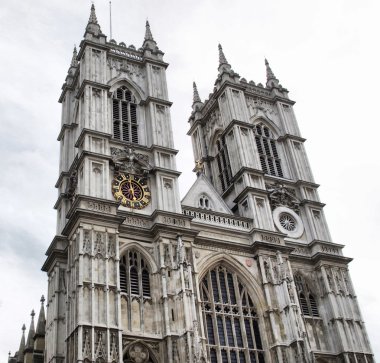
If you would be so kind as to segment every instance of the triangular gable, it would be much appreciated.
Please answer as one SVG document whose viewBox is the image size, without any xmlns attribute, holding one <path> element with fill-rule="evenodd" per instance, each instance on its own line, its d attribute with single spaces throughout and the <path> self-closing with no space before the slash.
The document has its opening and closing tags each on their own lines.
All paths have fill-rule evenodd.
<svg viewBox="0 0 380 363">
<path fill-rule="evenodd" d="M 204 174 L 201 174 L 196 180 L 180 203 L 184 206 L 194 207 L 197 208 L 201 208 L 199 202 L 199 201 L 202 196 L 206 196 L 209 200 L 211 206 L 210 210 L 221 213 L 229 214 L 233 214 L 224 201 Z"/>
</svg>

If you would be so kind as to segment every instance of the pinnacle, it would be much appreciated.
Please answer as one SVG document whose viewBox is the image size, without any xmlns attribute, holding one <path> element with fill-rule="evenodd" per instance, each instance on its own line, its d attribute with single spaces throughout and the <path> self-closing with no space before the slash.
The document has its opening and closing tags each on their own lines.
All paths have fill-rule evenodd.
<svg viewBox="0 0 380 363">
<path fill-rule="evenodd" d="M 146 22 L 146 30 L 144 39 L 145 41 L 149 40 L 154 41 L 150 27 L 149 21 L 147 19 Z"/>
<path fill-rule="evenodd" d="M 201 102 L 201 100 L 198 92 L 197 87 L 195 82 L 193 82 L 193 104 L 199 102 Z"/>
<path fill-rule="evenodd" d="M 268 60 L 265 57 L 266 72 L 267 80 L 276 79 L 276 78 L 273 72 L 270 67 Z"/>
<path fill-rule="evenodd" d="M 219 65 L 227 64 L 227 65 L 229 64 L 224 54 L 221 44 L 218 44 L 219 54 Z"/>
<path fill-rule="evenodd" d="M 71 67 L 76 67 L 78 65 L 77 58 L 77 50 L 75 45 L 74 47 L 73 54 L 71 62 Z"/>
<path fill-rule="evenodd" d="M 95 7 L 93 3 L 91 6 L 91 10 L 90 17 L 88 23 L 97 24 L 98 24 L 97 17 L 96 18 Z"/>
</svg>

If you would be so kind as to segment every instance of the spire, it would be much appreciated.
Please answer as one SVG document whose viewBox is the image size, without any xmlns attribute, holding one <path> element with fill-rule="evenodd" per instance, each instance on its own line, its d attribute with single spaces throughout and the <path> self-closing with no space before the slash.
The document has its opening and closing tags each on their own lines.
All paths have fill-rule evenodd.
<svg viewBox="0 0 380 363">
<path fill-rule="evenodd" d="M 77 56 L 77 50 L 75 45 L 74 47 L 73 54 L 71 62 L 71 66 L 70 64 L 71 67 L 76 67 L 78 65 Z"/>
<path fill-rule="evenodd" d="M 32 310 L 31 315 L 31 322 L 29 330 L 25 349 L 31 348 L 32 350 L 34 347 L 34 339 L 33 339 L 35 334 L 34 319 L 35 314 L 34 310 Z"/>
<path fill-rule="evenodd" d="M 41 302 L 41 306 L 37 323 L 36 334 L 36 335 L 41 336 L 45 336 L 45 316 L 44 303 L 45 299 L 43 294 L 40 301 Z"/>
<path fill-rule="evenodd" d="M 23 324 L 22 329 L 22 335 L 19 348 L 17 355 L 17 362 L 23 363 L 24 362 L 24 358 L 25 340 L 25 332 L 26 328 L 25 324 Z"/>
<path fill-rule="evenodd" d="M 276 87 L 279 85 L 279 81 L 278 80 L 275 76 L 271 68 L 270 67 L 268 60 L 265 57 L 266 75 L 267 80 L 266 84 L 268 88 Z"/>
<path fill-rule="evenodd" d="M 201 102 L 201 100 L 198 92 L 197 87 L 195 82 L 193 82 L 193 104 L 200 102 Z"/>
<path fill-rule="evenodd" d="M 95 7 L 93 3 L 91 6 L 91 10 L 90 17 L 88 23 L 94 24 L 98 25 L 97 16 L 96 18 Z"/>
<path fill-rule="evenodd" d="M 219 66 L 224 65 L 224 64 L 229 65 L 229 64 L 224 54 L 221 44 L 218 44 L 219 54 Z"/>
<path fill-rule="evenodd" d="M 150 27 L 149 21 L 147 19 L 146 21 L 146 28 L 144 40 L 146 41 L 151 40 L 149 41 L 154 41 Z"/>
<path fill-rule="evenodd" d="M 158 49 L 157 46 L 157 44 L 153 37 L 151 30 L 150 25 L 148 20 L 146 20 L 146 26 L 144 39 L 143 46 L 142 46 L 146 51 L 150 52 Z"/>
<path fill-rule="evenodd" d="M 91 9 L 89 20 L 86 29 L 86 33 L 88 32 L 94 35 L 98 36 L 101 32 L 100 26 L 99 26 L 97 18 L 95 11 L 95 7 L 94 4 L 92 4 Z"/>
</svg>

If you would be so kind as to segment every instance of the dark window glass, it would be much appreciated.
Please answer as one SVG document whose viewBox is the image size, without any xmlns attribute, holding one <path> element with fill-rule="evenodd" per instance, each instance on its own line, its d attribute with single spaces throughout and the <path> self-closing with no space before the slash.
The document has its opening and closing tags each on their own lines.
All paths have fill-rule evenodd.
<svg viewBox="0 0 380 363">
<path fill-rule="evenodd" d="M 262 170 L 267 174 L 283 177 L 283 173 L 281 165 L 281 161 L 279 157 L 277 149 L 276 142 L 273 137 L 271 132 L 268 127 L 260 125 L 256 125 L 255 132 L 256 133 L 255 140 L 258 153 Z"/>
<path fill-rule="evenodd" d="M 138 143 L 138 132 L 137 111 L 137 107 L 129 90 L 125 87 L 121 87 L 116 90 L 113 97 L 112 111 L 113 115 L 113 134 L 114 138 L 127 142 Z"/>
</svg>

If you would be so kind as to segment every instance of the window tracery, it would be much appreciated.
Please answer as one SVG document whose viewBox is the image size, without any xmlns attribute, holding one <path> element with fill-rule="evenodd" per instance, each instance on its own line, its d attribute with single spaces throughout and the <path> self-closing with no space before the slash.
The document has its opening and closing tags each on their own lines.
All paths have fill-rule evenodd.
<svg viewBox="0 0 380 363">
<path fill-rule="evenodd" d="M 294 279 L 297 292 L 300 306 L 302 314 L 306 316 L 319 317 L 319 313 L 317 303 L 315 298 L 304 279 L 303 276 L 298 273 L 294 275 Z"/>
<path fill-rule="evenodd" d="M 262 124 L 259 124 L 254 127 L 256 145 L 259 154 L 260 162 L 263 171 L 267 174 L 276 176 L 283 177 L 283 173 L 281 163 L 277 149 L 276 142 L 272 133 L 268 127 Z"/>
<path fill-rule="evenodd" d="M 216 159 L 218 167 L 218 172 L 219 172 L 218 176 L 221 186 L 223 193 L 229 186 L 231 181 L 232 175 L 229 156 L 228 154 L 228 150 L 225 138 L 225 136 L 223 136 L 217 140 L 216 143 L 217 150 Z"/>
<path fill-rule="evenodd" d="M 134 143 L 139 143 L 138 132 L 137 107 L 135 98 L 126 86 L 122 86 L 115 91 L 113 95 L 113 104 L 112 108 L 113 118 L 113 134 L 114 138 L 124 141 Z"/>
<path fill-rule="evenodd" d="M 207 272 L 201 283 L 201 303 L 207 340 L 207 350 L 208 348 L 211 363 L 236 363 L 265 363 L 262 341 L 259 328 L 259 320 L 252 300 L 246 288 L 235 273 L 231 272 L 223 266 L 219 266 Z"/>
<path fill-rule="evenodd" d="M 130 296 L 149 297 L 151 296 L 150 287 L 150 276 L 148 268 L 140 252 L 131 250 L 120 259 L 120 286 L 121 292 L 126 294 Z"/>
</svg>

